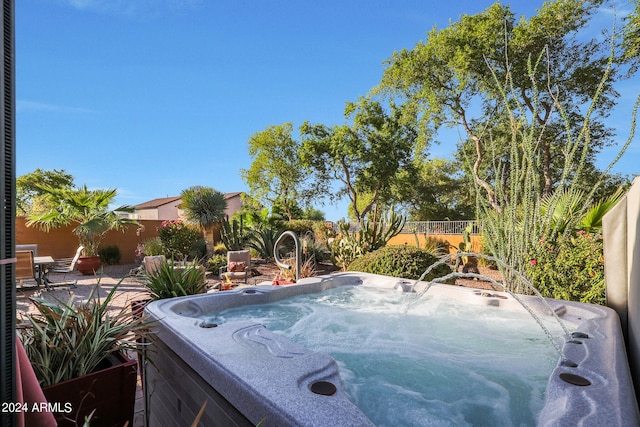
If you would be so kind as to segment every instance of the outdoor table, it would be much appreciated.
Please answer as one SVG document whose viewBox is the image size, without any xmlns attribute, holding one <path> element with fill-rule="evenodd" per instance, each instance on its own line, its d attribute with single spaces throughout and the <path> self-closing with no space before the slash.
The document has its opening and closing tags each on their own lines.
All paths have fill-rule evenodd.
<svg viewBox="0 0 640 427">
<path fill-rule="evenodd" d="M 48 267 L 55 264 L 55 260 L 50 256 L 34 256 L 34 263 L 38 268 L 36 280 L 38 283 L 38 285 L 44 284 L 46 289 L 50 290 L 49 281 L 47 277 Z"/>
</svg>

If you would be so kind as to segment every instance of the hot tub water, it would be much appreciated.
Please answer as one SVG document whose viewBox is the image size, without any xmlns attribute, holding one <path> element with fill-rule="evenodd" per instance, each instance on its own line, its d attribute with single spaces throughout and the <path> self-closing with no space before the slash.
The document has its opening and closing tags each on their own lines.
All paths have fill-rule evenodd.
<svg viewBox="0 0 640 427">
<path fill-rule="evenodd" d="M 233 308 L 203 319 L 205 324 L 250 321 L 263 324 L 268 330 L 278 333 L 311 350 L 330 354 L 338 363 L 344 387 L 350 399 L 378 426 L 459 425 L 532 425 L 544 403 L 544 392 L 549 375 L 557 363 L 558 354 L 534 320 L 527 313 L 502 311 L 495 307 L 472 305 L 441 297 L 426 296 L 412 302 L 410 311 L 404 313 L 408 299 L 415 299 L 415 295 L 362 286 L 335 288 L 318 294 L 303 295 L 268 304 Z M 560 337 L 564 331 L 553 321 L 547 318 L 546 327 Z"/>
</svg>

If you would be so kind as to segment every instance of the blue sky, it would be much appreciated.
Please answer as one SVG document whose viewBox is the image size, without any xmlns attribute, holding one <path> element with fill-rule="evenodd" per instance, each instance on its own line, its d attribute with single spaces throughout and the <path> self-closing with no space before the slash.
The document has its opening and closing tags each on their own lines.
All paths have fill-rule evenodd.
<svg viewBox="0 0 640 427">
<path fill-rule="evenodd" d="M 246 143 L 251 135 L 273 125 L 291 121 L 297 128 L 304 120 L 330 125 L 344 123 L 344 102 L 356 100 L 379 82 L 385 61 L 396 50 L 413 47 L 435 24 L 441 29 L 464 13 L 478 13 L 494 2 L 481 0 L 434 1 L 430 0 L 291 0 L 18 0 L 16 8 L 17 176 L 39 169 L 63 169 L 74 176 L 76 185 L 86 184 L 91 188 L 118 188 L 118 204 L 138 204 L 158 197 L 175 196 L 191 185 L 209 186 L 223 192 L 247 191 L 239 170 L 251 166 Z M 640 90 L 638 78 L 618 84 L 622 97 L 608 124 L 617 128 L 621 141 L 628 134 L 632 103 Z M 637 158 L 640 153 L 638 137 L 615 171 L 633 175 L 640 174 Z M 521 0 L 508 2 L 515 13 L 531 16 L 543 1 Z M 347 216 L 347 200 L 337 206 L 318 206 L 330 221 Z M 447 156 L 457 141 L 451 140 L 430 150 L 434 156 Z M 613 17 L 605 10 L 594 20 L 594 27 L 610 28 Z M 606 149 L 598 162 L 603 166 L 613 155 L 614 149 Z M 629 8 L 626 0 L 617 0 L 619 15 Z"/>
</svg>

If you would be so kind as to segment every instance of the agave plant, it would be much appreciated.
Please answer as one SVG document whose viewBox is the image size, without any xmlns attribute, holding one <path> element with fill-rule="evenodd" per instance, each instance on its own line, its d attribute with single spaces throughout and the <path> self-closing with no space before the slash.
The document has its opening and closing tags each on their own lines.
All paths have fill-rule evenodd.
<svg viewBox="0 0 640 427">
<path fill-rule="evenodd" d="M 124 307 L 114 315 L 108 311 L 120 281 L 102 301 L 98 295 L 100 283 L 95 286 L 85 302 L 75 302 L 72 295 L 66 302 L 57 299 L 53 302 L 39 298 L 30 298 L 38 313 L 25 315 L 25 321 L 18 328 L 19 336 L 41 386 L 44 387 L 91 373 L 98 369 L 111 353 L 130 351 L 140 353 L 142 344 L 135 339 L 149 337 L 151 324 L 143 319 L 134 317 L 133 313 Z"/>
<path fill-rule="evenodd" d="M 183 267 L 175 267 L 173 260 L 166 260 L 161 263 L 159 267 L 151 273 L 145 275 L 144 283 L 150 292 L 152 300 L 199 294 L 203 293 L 206 287 L 205 274 L 205 269 L 200 266 L 195 261 Z"/>
<path fill-rule="evenodd" d="M 257 251 L 260 257 L 267 259 L 274 259 L 274 248 L 276 240 L 280 237 L 281 231 L 278 227 L 270 225 L 268 226 L 262 226 L 252 230 L 249 234 L 246 242 L 246 246 Z"/>
</svg>

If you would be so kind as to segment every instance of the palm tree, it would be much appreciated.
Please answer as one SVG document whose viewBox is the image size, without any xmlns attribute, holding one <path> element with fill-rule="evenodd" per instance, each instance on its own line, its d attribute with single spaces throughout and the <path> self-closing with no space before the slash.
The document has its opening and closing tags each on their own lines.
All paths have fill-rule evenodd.
<svg viewBox="0 0 640 427">
<path fill-rule="evenodd" d="M 117 212 L 133 212 L 132 208 L 128 206 L 122 206 L 113 210 L 108 209 L 110 204 L 117 194 L 117 189 L 97 190 L 89 190 L 85 184 L 82 188 L 56 188 L 42 185 L 38 187 L 50 198 L 52 209 L 44 213 L 30 216 L 26 226 L 35 225 L 48 232 L 50 229 L 75 224 L 73 232 L 78 238 L 80 246 L 84 246 L 83 255 L 88 256 L 97 256 L 98 248 L 108 230 L 122 230 L 127 225 L 131 224 L 138 225 L 137 221 L 121 216 Z"/>
<path fill-rule="evenodd" d="M 181 191 L 181 197 L 182 201 L 180 208 L 184 211 L 185 219 L 190 223 L 197 226 L 202 230 L 207 247 L 207 253 L 212 253 L 213 241 L 206 241 L 207 233 L 214 224 L 221 222 L 224 218 L 227 203 L 222 193 L 210 187 L 197 186 L 193 186 Z"/>
<path fill-rule="evenodd" d="M 543 214 L 551 213 L 551 227 L 559 234 L 564 233 L 567 227 L 572 226 L 572 231 L 580 229 L 589 232 L 600 232 L 602 228 L 602 222 L 604 215 L 616 205 L 624 195 L 624 190 L 621 186 L 613 193 L 604 199 L 585 206 L 584 202 L 587 196 L 584 191 L 576 189 L 557 191 L 543 198 L 540 205 Z"/>
</svg>

